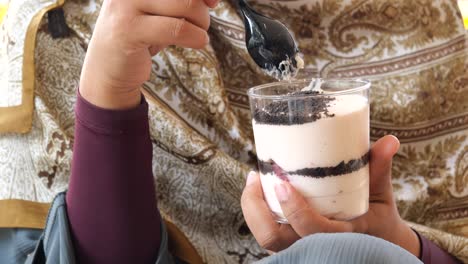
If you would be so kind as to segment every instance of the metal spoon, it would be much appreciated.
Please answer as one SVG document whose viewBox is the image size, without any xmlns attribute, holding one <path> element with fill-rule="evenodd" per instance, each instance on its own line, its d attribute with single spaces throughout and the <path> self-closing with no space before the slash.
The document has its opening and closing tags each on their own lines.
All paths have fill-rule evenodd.
<svg viewBox="0 0 468 264">
<path fill-rule="evenodd" d="M 298 56 L 299 50 L 295 41 L 287 27 L 280 22 L 262 15 L 254 10 L 243 0 L 238 0 L 239 8 L 244 18 L 245 32 L 245 38 L 247 49 L 250 55 L 259 67 L 269 72 L 277 72 L 282 73 L 286 72 L 291 73 L 295 72 L 299 68 L 303 68 L 303 60 Z"/>
</svg>

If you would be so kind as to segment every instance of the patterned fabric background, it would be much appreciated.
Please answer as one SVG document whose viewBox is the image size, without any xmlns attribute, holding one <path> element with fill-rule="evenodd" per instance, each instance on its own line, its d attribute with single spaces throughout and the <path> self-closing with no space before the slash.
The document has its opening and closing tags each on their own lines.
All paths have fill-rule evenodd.
<svg viewBox="0 0 468 264">
<path fill-rule="evenodd" d="M 258 10 L 285 23 L 294 33 L 305 56 L 307 67 L 301 74 L 305 76 L 364 77 L 373 81 L 371 104 L 371 136 L 373 140 L 387 134 L 395 134 L 402 142 L 402 147 L 395 160 L 393 172 L 395 190 L 401 214 L 410 221 L 425 225 L 415 227 L 453 254 L 468 262 L 468 200 L 468 41 L 456 0 L 385 1 L 381 0 L 282 0 L 250 1 Z M 246 91 L 250 87 L 273 80 L 261 72 L 250 59 L 244 47 L 242 22 L 229 1 L 222 1 L 213 12 L 210 33 L 211 45 L 202 51 L 171 47 L 154 57 L 151 79 L 144 85 L 143 90 L 150 104 L 151 133 L 154 147 L 154 169 L 161 212 L 183 230 L 207 263 L 249 263 L 266 255 L 251 236 L 242 216 L 239 201 L 247 172 L 256 162 Z M 35 107 L 32 130 L 26 134 L 3 134 L 0 138 L 0 199 L 22 199 L 40 202 L 50 202 L 55 194 L 67 187 L 73 138 L 73 107 L 81 66 L 101 2 L 92 0 L 68 0 L 64 6 L 67 22 L 73 33 L 65 39 L 52 39 L 47 29 L 48 20 L 44 18 L 38 31 L 35 55 Z"/>
</svg>

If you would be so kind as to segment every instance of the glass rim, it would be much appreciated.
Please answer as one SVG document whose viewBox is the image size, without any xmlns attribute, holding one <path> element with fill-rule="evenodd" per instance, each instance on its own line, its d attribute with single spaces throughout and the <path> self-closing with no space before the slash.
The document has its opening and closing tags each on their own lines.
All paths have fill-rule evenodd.
<svg viewBox="0 0 468 264">
<path fill-rule="evenodd" d="M 362 91 L 367 90 L 371 87 L 371 82 L 368 80 L 360 78 L 303 78 L 289 81 L 285 81 L 285 80 L 258 85 L 248 89 L 247 95 L 251 98 L 260 99 L 285 100 L 290 99 L 297 99 L 314 97 L 321 96 L 338 96 L 347 94 L 351 94 Z M 349 82 L 353 82 L 362 83 L 357 87 L 336 91 L 328 91 L 324 90 L 323 93 L 315 94 L 293 95 L 263 95 L 255 93 L 256 92 L 263 89 L 283 85 L 310 84 L 314 80 L 320 80 L 324 82 L 331 81 Z"/>
</svg>

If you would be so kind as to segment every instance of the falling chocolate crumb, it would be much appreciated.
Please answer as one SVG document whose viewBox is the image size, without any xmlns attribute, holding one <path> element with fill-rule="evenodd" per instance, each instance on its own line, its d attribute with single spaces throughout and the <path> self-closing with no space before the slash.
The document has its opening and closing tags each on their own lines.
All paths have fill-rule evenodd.
<svg viewBox="0 0 468 264">
<path fill-rule="evenodd" d="M 334 97 L 326 96 L 315 96 L 304 98 L 303 95 L 318 95 L 319 91 L 302 91 L 288 94 L 289 98 L 288 100 L 275 101 L 262 108 L 258 108 L 254 110 L 253 117 L 256 122 L 260 124 L 291 125 L 295 125 L 313 122 L 323 117 L 332 117 L 335 115 L 328 112 L 329 103 L 335 99 Z M 293 98 L 297 95 L 297 99 Z"/>
</svg>

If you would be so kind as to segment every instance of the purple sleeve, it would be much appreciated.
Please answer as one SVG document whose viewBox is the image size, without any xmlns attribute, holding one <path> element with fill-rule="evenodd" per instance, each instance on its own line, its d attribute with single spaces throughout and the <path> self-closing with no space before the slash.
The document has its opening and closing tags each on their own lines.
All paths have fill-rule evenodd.
<svg viewBox="0 0 468 264">
<path fill-rule="evenodd" d="M 417 232 L 415 231 L 419 238 L 420 243 L 421 253 L 420 260 L 425 264 L 442 264 L 440 263 L 449 264 L 461 264 L 461 262 L 451 255 L 440 248 L 431 241 L 426 238 Z"/>
<path fill-rule="evenodd" d="M 135 109 L 119 111 L 103 109 L 89 103 L 78 94 L 78 98 L 75 108 L 76 118 L 74 147 L 71 178 L 66 198 L 67 207 L 77 261 L 79 263 L 156 263 L 160 242 L 160 217 L 156 202 L 154 183 L 152 172 L 152 146 L 149 135 L 148 114 L 148 106 L 143 97 L 141 104 Z"/>
</svg>

